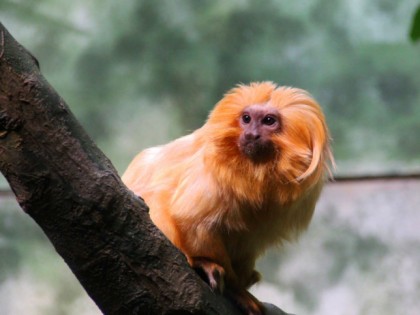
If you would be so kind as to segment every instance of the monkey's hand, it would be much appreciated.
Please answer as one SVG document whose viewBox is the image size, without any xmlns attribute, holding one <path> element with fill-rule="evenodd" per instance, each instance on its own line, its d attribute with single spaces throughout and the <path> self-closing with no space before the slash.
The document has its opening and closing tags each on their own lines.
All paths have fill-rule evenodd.
<svg viewBox="0 0 420 315">
<path fill-rule="evenodd" d="M 208 258 L 204 257 L 192 257 L 190 263 L 193 269 L 195 269 L 200 276 L 208 283 L 212 290 L 216 293 L 222 294 L 224 291 L 224 281 L 225 271 L 223 267 Z"/>
<path fill-rule="evenodd" d="M 205 257 L 195 257 L 190 259 L 190 263 L 193 269 L 195 269 L 200 276 L 206 281 L 214 292 L 219 294 L 223 294 L 239 307 L 242 312 L 247 315 L 264 315 L 264 308 L 261 302 L 245 289 L 234 289 L 227 287 L 225 290 L 225 272 L 224 268 L 210 259 Z M 260 276 L 258 272 L 254 271 L 250 280 L 249 281 L 249 285 L 251 285 L 259 280 Z"/>
</svg>

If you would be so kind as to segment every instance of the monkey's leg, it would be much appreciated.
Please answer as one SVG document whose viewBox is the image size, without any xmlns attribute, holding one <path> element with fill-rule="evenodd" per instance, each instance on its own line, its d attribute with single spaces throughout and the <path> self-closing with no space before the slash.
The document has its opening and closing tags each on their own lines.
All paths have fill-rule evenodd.
<svg viewBox="0 0 420 315">
<path fill-rule="evenodd" d="M 250 277 L 249 278 L 247 282 L 246 284 L 245 282 L 245 287 L 248 288 L 254 284 L 260 281 L 261 279 L 261 274 L 255 270 L 253 270 Z"/>
<path fill-rule="evenodd" d="M 236 261 L 234 265 L 235 270 L 237 274 L 236 282 L 227 283 L 225 295 L 237 305 L 241 309 L 244 314 L 251 315 L 261 315 L 265 313 L 264 308 L 261 302 L 255 297 L 247 291 L 247 287 L 248 288 L 257 282 L 261 279 L 261 275 L 254 268 L 254 259 L 246 259 L 245 257 L 239 261 L 241 262 Z"/>
<path fill-rule="evenodd" d="M 265 313 L 264 307 L 260 301 L 245 289 L 234 289 L 226 288 L 225 295 L 236 304 L 243 313 L 249 315 L 264 315 Z"/>
</svg>

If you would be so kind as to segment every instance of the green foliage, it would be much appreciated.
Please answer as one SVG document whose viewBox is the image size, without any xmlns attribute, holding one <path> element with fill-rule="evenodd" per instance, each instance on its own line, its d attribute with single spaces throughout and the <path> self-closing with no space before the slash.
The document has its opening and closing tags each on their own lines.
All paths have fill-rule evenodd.
<svg viewBox="0 0 420 315">
<path fill-rule="evenodd" d="M 27 246 L 32 247 L 43 242 L 45 239 L 39 229 L 35 229 L 31 223 L 29 218 L 26 220 L 21 219 L 26 215 L 24 213 L 16 211 L 17 204 L 14 200 L 1 198 L 0 203 L 0 257 L 3 257 L 0 260 L 0 283 L 16 272 L 21 265 L 21 261 L 26 258 L 27 253 L 29 252 Z M 25 241 L 31 239 L 30 243 Z"/>
<path fill-rule="evenodd" d="M 322 0 L 301 2 L 257 1 L 253 0 L 217 1 L 132 0 L 119 5 L 110 0 L 102 1 L 97 0 L 88 5 L 80 0 L 71 5 L 43 0 L 40 5 L 10 3 L 5 7 L 17 16 L 32 16 L 35 20 L 45 15 L 44 23 L 30 23 L 31 28 L 36 27 L 36 40 L 28 39 L 30 48 L 40 60 L 43 70 L 68 102 L 82 123 L 120 169 L 124 168 L 130 158 L 143 147 L 167 141 L 202 125 L 209 111 L 227 90 L 238 84 L 252 81 L 271 80 L 283 85 L 297 86 L 309 90 L 325 109 L 334 142 L 334 149 L 341 172 L 352 172 L 355 164 L 366 171 L 371 166 L 363 163 L 381 156 L 379 162 L 385 172 L 394 163 L 410 164 L 418 161 L 419 146 L 406 136 L 420 133 L 418 124 L 419 80 L 420 65 L 418 48 L 408 42 L 405 35 L 409 27 L 409 18 L 417 2 L 413 0 L 402 2 L 376 0 L 357 4 L 351 1 L 337 2 Z M 147 121 L 157 116 L 161 117 L 154 123 L 164 130 L 150 132 Z M 59 11 L 60 6 L 69 11 L 67 17 Z M 22 13 L 29 5 L 32 11 Z"/>
<path fill-rule="evenodd" d="M 412 41 L 416 41 L 420 39 L 420 7 L 419 5 L 414 15 L 410 31 L 410 37 Z"/>
</svg>

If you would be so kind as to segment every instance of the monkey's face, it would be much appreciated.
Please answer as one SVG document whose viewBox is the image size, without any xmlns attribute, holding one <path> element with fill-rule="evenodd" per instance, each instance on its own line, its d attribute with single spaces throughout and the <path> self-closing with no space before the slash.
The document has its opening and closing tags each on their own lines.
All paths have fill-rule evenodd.
<svg viewBox="0 0 420 315">
<path fill-rule="evenodd" d="M 261 105 L 257 104 L 246 107 L 242 112 L 239 121 L 241 132 L 238 143 L 240 150 L 243 154 L 254 162 L 258 163 L 262 163 L 270 161 L 274 159 L 276 154 L 276 146 L 272 140 L 273 136 L 281 131 L 281 120 L 277 109 L 268 105 Z"/>
</svg>

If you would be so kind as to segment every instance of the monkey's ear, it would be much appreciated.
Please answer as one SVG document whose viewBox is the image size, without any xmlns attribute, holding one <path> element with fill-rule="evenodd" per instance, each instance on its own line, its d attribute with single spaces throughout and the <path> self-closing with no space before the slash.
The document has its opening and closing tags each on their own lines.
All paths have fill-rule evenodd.
<svg viewBox="0 0 420 315">
<path fill-rule="evenodd" d="M 311 136 L 311 148 L 312 154 L 311 161 L 306 171 L 297 178 L 298 182 L 302 181 L 309 177 L 313 175 L 317 180 L 327 172 L 332 177 L 332 173 L 331 169 L 335 168 L 335 164 L 333 156 L 330 147 L 330 139 L 329 132 L 325 124 L 323 116 L 319 117 L 319 121 L 311 126 L 310 134 Z"/>
<path fill-rule="evenodd" d="M 280 113 L 285 118 L 285 137 L 292 143 L 299 143 L 305 146 L 305 151 L 303 155 L 297 154 L 306 162 L 307 168 L 295 180 L 298 182 L 311 178 L 311 182 L 316 182 L 323 176 L 325 172 L 329 172 L 329 165 L 334 166 L 334 162 L 330 148 L 330 138 L 328 128 L 321 107 L 309 93 L 302 89 L 287 87 L 279 87 L 272 93 L 272 103 L 278 108 Z"/>
</svg>

